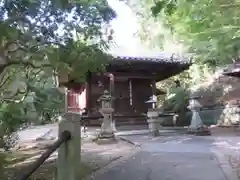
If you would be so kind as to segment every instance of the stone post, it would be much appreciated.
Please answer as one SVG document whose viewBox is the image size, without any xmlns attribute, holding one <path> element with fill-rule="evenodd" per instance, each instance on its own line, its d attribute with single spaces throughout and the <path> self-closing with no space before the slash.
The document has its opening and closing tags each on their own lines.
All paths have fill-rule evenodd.
<svg viewBox="0 0 240 180">
<path fill-rule="evenodd" d="M 58 151 L 57 170 L 57 180 L 79 180 L 81 176 L 80 169 L 81 171 L 80 155 L 81 151 L 81 141 L 80 120 L 80 115 L 76 113 L 71 113 L 69 112 L 64 114 L 62 119 L 60 123 L 59 124 L 59 134 L 60 134 L 65 131 L 69 131 L 71 134 L 71 139 L 65 143 L 61 145 Z"/>
<path fill-rule="evenodd" d="M 188 129 L 189 134 L 190 133 L 197 134 L 206 135 L 210 133 L 208 129 L 208 128 L 205 127 L 199 114 L 200 108 L 202 107 L 199 101 L 200 97 L 196 96 L 193 96 L 189 98 L 189 104 L 188 108 L 192 111 L 192 116 L 191 123 Z"/>
<path fill-rule="evenodd" d="M 99 100 L 101 103 L 101 107 L 99 111 L 103 116 L 101 130 L 99 136 L 99 138 L 113 138 L 116 136 L 114 135 L 115 129 L 115 123 L 113 123 L 113 113 L 114 109 L 112 107 L 112 99 L 113 99 L 110 93 L 106 90 L 105 90 L 103 95 L 99 98 Z"/>
</svg>

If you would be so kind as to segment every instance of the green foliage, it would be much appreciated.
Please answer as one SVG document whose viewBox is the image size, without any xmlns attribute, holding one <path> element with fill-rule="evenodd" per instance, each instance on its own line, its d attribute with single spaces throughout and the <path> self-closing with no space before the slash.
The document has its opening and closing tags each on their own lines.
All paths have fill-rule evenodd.
<svg viewBox="0 0 240 180">
<path fill-rule="evenodd" d="M 53 122 L 55 117 L 59 115 L 63 112 L 64 106 L 64 96 L 58 89 L 54 87 L 50 88 L 46 86 L 41 88 L 35 84 L 35 86 L 30 86 L 31 91 L 24 100 L 18 103 L 14 102 L 5 102 L 1 104 L 0 109 L 0 148 L 7 150 L 14 145 L 18 139 L 17 134 L 13 133 L 20 129 L 24 128 L 32 124 L 41 124 Z"/>
<path fill-rule="evenodd" d="M 107 48 L 108 39 L 107 35 L 103 33 L 103 28 L 108 25 L 111 19 L 115 17 L 115 13 L 108 5 L 106 0 L 89 0 L 91 1 L 79 0 L 68 1 L 62 0 L 15 0 L 11 1 L 3 0 L 0 3 L 0 95 L 1 93 L 0 102 L 0 139 L 1 143 L 0 148 L 4 146 L 8 149 L 15 131 L 32 123 L 42 123 L 47 120 L 50 121 L 56 116 L 60 114 L 63 110 L 64 99 L 62 94 L 56 88 L 57 82 L 52 79 L 63 69 L 71 76 L 81 82 L 85 80 L 86 72 L 91 71 L 99 71 L 104 69 L 104 64 L 108 63 L 108 55 L 102 51 Z"/>
<path fill-rule="evenodd" d="M 140 35 L 146 37 L 144 40 L 152 47 L 156 48 L 159 50 L 165 50 L 165 42 L 171 42 L 183 45 L 183 52 L 191 54 L 195 60 L 195 64 L 184 76 L 180 75 L 176 78 L 180 79 L 181 83 L 187 86 L 197 85 L 207 79 L 209 74 L 213 73 L 212 69 L 219 65 L 225 64 L 238 57 L 239 32 L 239 4 L 236 0 L 230 1 L 219 1 L 215 0 L 211 1 L 203 0 L 204 1 L 194 0 L 161 0 L 157 1 L 147 0 L 139 1 L 138 0 L 128 3 L 140 18 L 140 23 L 142 28 L 140 31 Z M 170 87 L 170 83 L 162 82 L 162 86 Z M 173 77 L 168 82 L 173 82 Z M 185 78 L 188 73 L 189 78 Z"/>
<path fill-rule="evenodd" d="M 139 34 L 149 46 L 159 50 L 165 50 L 165 42 L 170 42 L 167 44 L 180 44 L 182 47 L 180 53 L 189 53 L 192 56 L 195 63 L 198 68 L 190 69 L 189 74 L 193 79 L 189 82 L 189 86 L 198 84 L 206 79 L 205 65 L 211 73 L 216 67 L 231 63 L 232 59 L 237 59 L 239 55 L 239 29 L 240 25 L 239 16 L 239 2 L 234 0 L 232 1 L 221 1 L 215 0 L 211 1 L 203 0 L 204 1 L 196 0 L 158 0 L 160 1 L 145 0 L 141 1 L 135 0 L 134 3 L 130 2 L 129 4 L 139 17 L 141 26 Z M 176 53 L 180 52 L 176 48 Z M 185 81 L 185 79 L 181 79 L 181 81 Z"/>
<path fill-rule="evenodd" d="M 172 15 L 176 9 L 177 8 L 176 4 L 176 0 L 164 1 L 166 0 L 161 0 L 157 2 L 156 2 L 152 8 L 151 8 L 153 16 L 156 16 L 162 11 L 168 15 Z"/>
<path fill-rule="evenodd" d="M 39 123 L 46 123 L 53 122 L 56 117 L 60 115 L 64 112 L 64 94 L 60 92 L 59 91 L 57 88 L 50 88 L 46 89 L 36 89 L 35 93 L 35 97 L 33 102 L 35 110 L 38 115 L 38 119 Z"/>
<path fill-rule="evenodd" d="M 137 0 L 132 0 L 127 2 L 128 4 L 136 15 L 137 15 L 140 26 L 139 30 L 138 30 L 137 34 L 144 43 L 146 45 L 150 48 L 154 50 L 163 51 L 165 47 L 164 47 L 166 43 L 168 43 L 174 41 L 173 37 L 171 33 L 171 29 L 168 27 L 164 27 L 165 17 L 158 15 L 159 9 L 159 8 L 164 7 L 166 3 L 164 1 L 142 0 L 141 1 Z M 155 7 L 155 2 L 157 3 Z"/>
<path fill-rule="evenodd" d="M 16 143 L 17 138 L 16 134 L 13 134 L 13 132 L 15 132 L 20 128 L 21 128 L 23 124 L 26 124 L 25 113 L 23 110 L 24 104 L 22 103 L 2 103 L 0 107 L 0 148 L 5 148 L 3 149 L 7 150 L 11 147 Z"/>
<path fill-rule="evenodd" d="M 7 167 L 5 167 L 8 163 L 6 159 L 6 154 L 1 152 L 0 153 L 0 178 L 3 179 L 7 178 L 7 176 L 6 169 L 5 168 Z"/>
<path fill-rule="evenodd" d="M 186 114 L 187 110 L 189 93 L 188 92 L 185 88 L 181 87 L 178 87 L 174 86 L 176 87 L 171 87 L 169 88 L 164 102 L 163 103 L 162 107 L 164 111 L 177 113 L 176 114 L 178 115 L 178 119 L 176 123 L 176 125 L 188 125 L 189 123 L 189 119 L 186 119 Z"/>
<path fill-rule="evenodd" d="M 31 1 L 22 0 L 20 1 L 3 1 L 1 8 L 2 16 L 0 19 L 0 28 L 1 32 L 0 39 L 0 56 L 3 64 L 0 68 L 1 73 L 6 67 L 14 65 L 27 66 L 33 68 L 40 68 L 44 70 L 47 67 L 51 67 L 57 69 L 60 67 L 71 73 L 80 77 L 84 77 L 86 72 L 90 70 L 96 71 L 96 66 L 100 67 L 103 61 L 107 59 L 107 55 L 100 50 L 106 47 L 106 37 L 104 40 L 104 35 L 102 29 L 103 25 L 107 24 L 115 15 L 112 9 L 108 6 L 106 1 L 83 1 L 85 0 L 79 1 L 49 0 L 39 1 L 41 0 Z M 81 68 L 81 72 L 77 69 L 77 73 L 71 72 L 76 70 L 77 68 Z"/>
<path fill-rule="evenodd" d="M 211 1 L 203 0 L 195 0 L 191 1 L 187 0 L 167 1 L 160 1 L 166 3 L 173 2 L 174 8 L 167 6 L 159 6 L 157 2 L 153 7 L 154 10 L 153 13 L 155 15 L 164 17 L 166 26 L 171 27 L 173 34 L 177 37 L 178 41 L 181 41 L 184 45 L 188 47 L 188 52 L 192 53 L 196 61 L 202 63 L 206 63 L 210 66 L 213 66 L 225 64 L 231 62 L 232 59 L 237 59 L 239 55 L 240 32 L 239 9 L 240 3 L 234 0 L 230 1 L 223 1 L 215 0 Z"/>
<path fill-rule="evenodd" d="M 185 111 L 187 107 L 188 103 L 188 93 L 184 88 L 180 87 L 173 87 L 168 89 L 170 90 L 167 92 L 166 99 L 164 102 L 163 106 L 166 111 L 172 111 L 176 113 L 180 113 L 181 111 Z"/>
<path fill-rule="evenodd" d="M 104 70 L 104 65 L 108 63 L 108 60 L 110 60 L 110 57 L 105 54 L 98 46 L 100 45 L 98 44 L 89 44 L 89 46 L 86 42 L 76 41 L 70 41 L 66 44 L 67 48 L 63 47 L 55 48 L 53 52 L 51 52 L 51 56 L 53 56 L 52 60 L 52 64 L 55 64 L 56 70 L 56 71 L 60 71 L 63 69 L 69 73 L 71 77 L 72 78 L 77 80 L 81 82 L 85 82 L 86 75 L 89 71 L 93 72 L 97 72 L 103 70 Z M 56 56 L 57 53 L 57 58 Z"/>
</svg>

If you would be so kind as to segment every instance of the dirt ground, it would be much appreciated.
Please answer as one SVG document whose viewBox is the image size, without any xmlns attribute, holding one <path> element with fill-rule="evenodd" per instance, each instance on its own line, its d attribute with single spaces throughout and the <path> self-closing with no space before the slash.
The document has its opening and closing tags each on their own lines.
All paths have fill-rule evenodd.
<svg viewBox="0 0 240 180">
<path fill-rule="evenodd" d="M 129 153 L 136 149 L 136 147 L 124 141 L 119 140 L 114 142 L 101 144 L 91 141 L 86 141 L 82 144 L 81 151 L 81 165 L 79 169 L 81 172 L 81 178 L 83 178 L 95 171 L 106 166 L 112 162 L 123 157 Z M 30 165 L 34 162 L 34 160 L 38 158 L 43 151 L 45 151 L 48 146 L 46 146 L 46 143 L 40 142 L 45 145 L 42 147 L 38 145 L 37 147 L 26 148 L 23 150 L 19 149 L 19 150 L 3 154 L 6 155 L 7 165 L 4 169 L 4 173 L 0 173 L 5 175 L 5 177 L 1 177 L 0 180 L 5 180 L 12 179 L 13 176 L 17 177 L 27 170 Z M 46 163 L 45 163 L 32 175 L 31 180 L 41 180 L 39 179 L 53 180 L 56 178 L 56 174 L 57 170 L 56 164 L 57 152 L 55 152 L 49 159 Z"/>
</svg>

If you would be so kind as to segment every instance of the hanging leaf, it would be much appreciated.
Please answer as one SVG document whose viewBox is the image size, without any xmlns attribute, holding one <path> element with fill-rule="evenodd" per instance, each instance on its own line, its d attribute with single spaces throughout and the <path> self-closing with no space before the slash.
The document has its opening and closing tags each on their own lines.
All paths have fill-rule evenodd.
<svg viewBox="0 0 240 180">
<path fill-rule="evenodd" d="M 157 16 L 164 8 L 166 6 L 166 2 L 164 1 L 159 1 L 155 3 L 154 6 L 153 5 L 151 9 L 153 16 Z"/>
</svg>

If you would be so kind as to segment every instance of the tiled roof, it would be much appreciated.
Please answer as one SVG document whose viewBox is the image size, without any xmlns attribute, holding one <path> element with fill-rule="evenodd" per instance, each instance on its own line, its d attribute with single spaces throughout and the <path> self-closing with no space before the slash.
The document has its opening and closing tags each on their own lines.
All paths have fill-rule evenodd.
<svg viewBox="0 0 240 180">
<path fill-rule="evenodd" d="M 114 60 L 131 61 L 148 61 L 163 63 L 163 62 L 170 63 L 174 63 L 176 62 L 184 64 L 186 63 L 186 64 L 190 63 L 190 62 L 189 58 L 177 56 L 178 55 L 174 54 L 163 52 L 154 53 L 150 51 L 146 50 L 145 51 L 139 50 L 138 52 L 129 50 L 129 49 L 125 47 L 121 47 L 113 43 L 107 51 L 107 53 L 111 55 L 111 57 L 112 55 Z"/>
<path fill-rule="evenodd" d="M 174 56 L 174 55 L 169 56 L 157 55 L 150 55 L 148 56 L 144 55 L 132 56 L 116 55 L 118 56 L 114 55 L 113 56 L 115 60 L 137 61 L 146 61 L 151 62 L 149 61 L 156 62 L 161 62 L 172 63 L 176 62 L 183 63 L 189 63 L 189 61 L 184 61 L 179 58 Z"/>
</svg>

